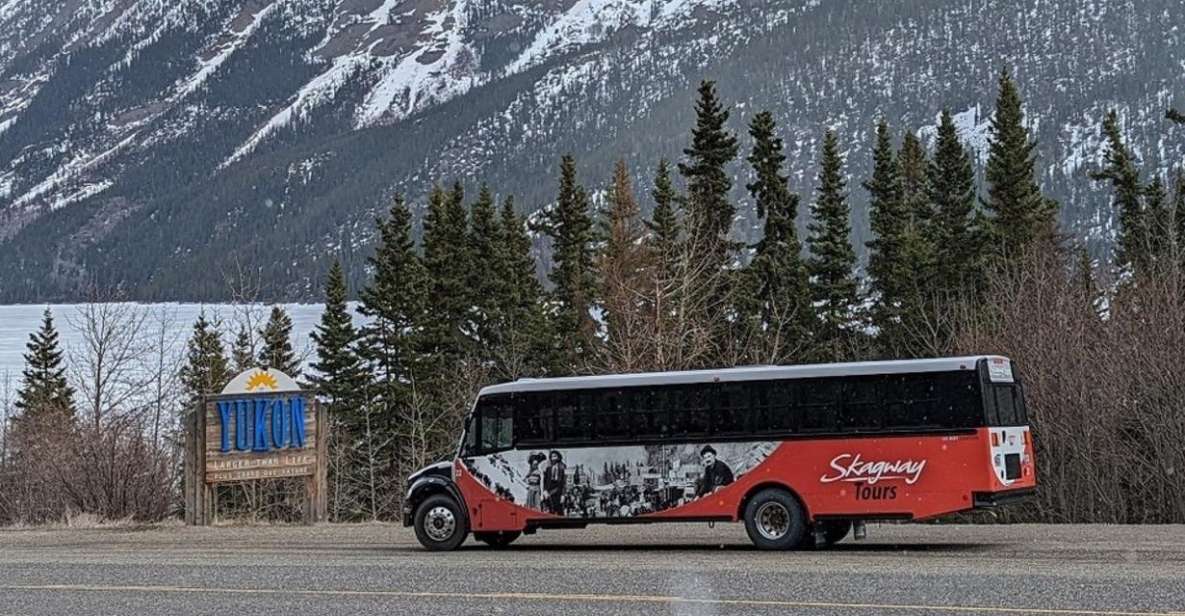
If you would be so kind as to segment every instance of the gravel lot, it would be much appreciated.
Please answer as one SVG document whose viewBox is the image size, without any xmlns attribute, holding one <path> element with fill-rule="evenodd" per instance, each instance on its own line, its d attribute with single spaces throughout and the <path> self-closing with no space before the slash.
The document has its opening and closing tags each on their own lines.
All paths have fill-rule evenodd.
<svg viewBox="0 0 1185 616">
<path fill-rule="evenodd" d="M 866 542 L 846 542 L 821 552 L 764 553 L 752 549 L 740 525 L 675 524 L 646 526 L 603 526 L 580 530 L 541 532 L 499 552 L 471 543 L 455 553 L 422 552 L 410 531 L 393 525 L 262 526 L 258 527 L 0 531 L 0 614 L 265 614 L 631 614 L 713 615 L 718 614 L 1073 614 L 1096 615 L 1185 613 L 1185 527 L 872 525 Z"/>
</svg>

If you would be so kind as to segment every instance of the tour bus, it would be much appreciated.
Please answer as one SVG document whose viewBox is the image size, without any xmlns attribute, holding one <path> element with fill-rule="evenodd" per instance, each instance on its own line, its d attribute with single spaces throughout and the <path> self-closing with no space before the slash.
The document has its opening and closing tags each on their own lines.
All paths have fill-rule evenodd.
<svg viewBox="0 0 1185 616">
<path fill-rule="evenodd" d="M 724 369 L 519 380 L 482 389 L 467 420 L 456 459 L 427 467 L 410 476 L 404 506 L 404 526 L 413 526 L 419 541 L 430 550 L 454 550 L 470 534 L 491 547 L 504 547 L 521 535 L 544 529 L 580 528 L 593 523 L 649 523 L 665 521 L 743 522 L 751 541 L 762 550 L 829 546 L 852 533 L 862 539 L 867 520 L 919 520 L 1010 503 L 1036 493 L 1034 455 L 1021 382 L 1014 363 L 1001 356 L 969 357 Z"/>
</svg>

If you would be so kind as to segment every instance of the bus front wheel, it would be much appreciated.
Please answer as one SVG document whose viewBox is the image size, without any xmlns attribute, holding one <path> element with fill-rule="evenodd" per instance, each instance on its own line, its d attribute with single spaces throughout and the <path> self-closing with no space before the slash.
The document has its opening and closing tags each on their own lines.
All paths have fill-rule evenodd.
<svg viewBox="0 0 1185 616">
<path fill-rule="evenodd" d="M 463 508 L 450 496 L 438 494 L 426 499 L 417 507 L 414 520 L 414 528 L 418 540 L 427 549 L 437 551 L 454 550 L 463 543 L 468 533 L 468 521 Z"/>
<path fill-rule="evenodd" d="M 799 546 L 807 529 L 806 517 L 802 507 L 796 498 L 785 490 L 771 488 L 759 492 L 750 499 L 745 508 L 744 521 L 748 536 L 757 548 L 765 550 L 780 550 L 791 549 Z"/>
<path fill-rule="evenodd" d="M 500 549 L 508 546 L 522 534 L 516 531 L 500 531 L 498 532 L 474 532 L 473 535 L 476 540 L 486 544 L 490 547 Z"/>
</svg>

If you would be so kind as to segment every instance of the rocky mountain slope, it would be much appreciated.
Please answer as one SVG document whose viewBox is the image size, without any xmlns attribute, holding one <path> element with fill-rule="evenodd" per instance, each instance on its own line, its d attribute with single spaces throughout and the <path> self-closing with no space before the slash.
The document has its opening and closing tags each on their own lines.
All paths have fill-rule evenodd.
<svg viewBox="0 0 1185 616">
<path fill-rule="evenodd" d="M 808 194 L 823 127 L 836 127 L 849 157 L 859 242 L 866 239 L 863 192 L 857 184 L 869 167 L 872 122 L 883 114 L 896 126 L 932 135 L 939 109 L 953 109 L 967 141 L 983 153 L 996 76 L 1003 65 L 1015 68 L 1038 139 L 1045 187 L 1064 203 L 1064 224 L 1103 252 L 1114 231 L 1106 190 L 1086 180 L 1097 159 L 1101 118 L 1107 107 L 1119 108 L 1137 151 L 1151 169 L 1165 171 L 1185 158 L 1185 131 L 1172 131 L 1161 119 L 1167 106 L 1185 104 L 1185 6 L 1175 0 L 965 0 L 880 3 L 830 0 L 0 0 L 0 302 L 74 298 L 84 286 L 117 287 L 140 299 L 213 299 L 225 297 L 247 271 L 270 297 L 310 298 L 331 257 L 343 258 L 355 279 L 361 277 L 373 219 L 397 191 L 419 199 L 434 181 L 489 182 L 530 212 L 551 199 L 558 155 L 573 152 L 589 185 L 606 183 L 613 160 L 623 155 L 644 183 L 658 157 L 678 158 L 692 121 L 692 93 L 700 78 L 716 79 L 725 98 L 738 104 L 733 125 L 740 133 L 753 112 L 771 108 L 783 126 L 796 191 Z M 737 234 L 753 235 L 752 213 L 743 208 Z"/>
</svg>

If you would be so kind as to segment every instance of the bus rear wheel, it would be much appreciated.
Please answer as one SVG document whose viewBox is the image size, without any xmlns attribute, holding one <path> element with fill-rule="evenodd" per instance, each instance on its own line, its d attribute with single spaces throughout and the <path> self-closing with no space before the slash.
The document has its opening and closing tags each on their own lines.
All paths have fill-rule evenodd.
<svg viewBox="0 0 1185 616">
<path fill-rule="evenodd" d="M 438 494 L 425 499 L 417 508 L 414 518 L 414 528 L 418 540 L 426 549 L 436 551 L 454 550 L 462 544 L 468 534 L 468 521 L 463 508 L 450 496 Z"/>
<path fill-rule="evenodd" d="M 520 536 L 522 532 L 514 531 L 501 531 L 499 532 L 474 532 L 473 535 L 476 540 L 486 544 L 492 548 L 500 549 L 508 546 Z"/>
<path fill-rule="evenodd" d="M 780 550 L 791 549 L 799 546 L 807 530 L 806 517 L 802 507 L 794 496 L 785 490 L 771 488 L 761 491 L 751 498 L 745 508 L 744 521 L 748 536 L 758 549 L 769 550 Z"/>
</svg>

